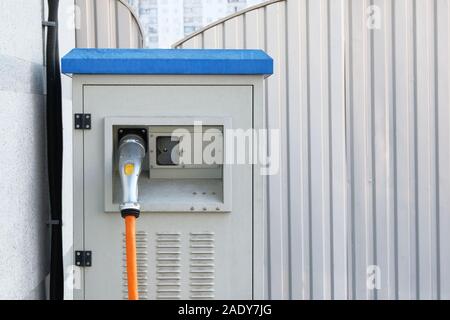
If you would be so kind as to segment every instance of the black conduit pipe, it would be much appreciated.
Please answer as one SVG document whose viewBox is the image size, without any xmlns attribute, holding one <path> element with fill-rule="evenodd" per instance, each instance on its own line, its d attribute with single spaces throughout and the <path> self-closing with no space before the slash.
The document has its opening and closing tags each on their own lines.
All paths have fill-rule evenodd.
<svg viewBox="0 0 450 320">
<path fill-rule="evenodd" d="M 50 23 L 47 29 L 47 47 L 46 54 L 47 98 L 46 108 L 47 136 L 48 176 L 49 183 L 51 218 L 51 250 L 50 273 L 50 300 L 62 300 L 64 297 L 64 281 L 63 266 L 62 243 L 62 163 L 63 159 L 62 114 L 61 81 L 58 36 L 58 16 L 59 0 L 48 0 L 48 22 Z"/>
</svg>

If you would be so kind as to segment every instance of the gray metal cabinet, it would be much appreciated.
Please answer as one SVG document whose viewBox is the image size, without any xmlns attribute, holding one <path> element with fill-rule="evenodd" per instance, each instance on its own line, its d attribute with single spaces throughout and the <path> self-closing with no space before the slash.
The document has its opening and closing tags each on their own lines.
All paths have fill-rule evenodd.
<svg viewBox="0 0 450 320">
<path fill-rule="evenodd" d="M 74 238 L 73 245 L 74 251 L 91 251 L 92 265 L 74 269 L 81 279 L 79 288 L 69 288 L 76 299 L 124 299 L 127 295 L 124 243 L 124 224 L 119 212 L 120 188 L 118 181 L 116 152 L 119 131 L 126 129 L 144 129 L 148 148 L 139 184 L 139 198 L 143 212 L 137 222 L 138 275 L 140 298 L 145 299 L 257 299 L 262 294 L 264 265 L 263 239 L 264 227 L 264 177 L 259 174 L 259 164 L 249 162 L 238 164 L 225 162 L 228 154 L 236 151 L 229 140 L 237 138 L 229 133 L 263 128 L 263 74 L 236 75 L 230 74 L 177 75 L 145 74 L 136 75 L 120 74 L 87 74 L 68 63 L 68 57 L 63 62 L 63 71 L 74 74 L 74 116 L 89 117 L 90 125 L 83 130 L 74 130 Z M 220 140 L 217 148 L 221 162 L 210 164 L 203 163 L 166 165 L 158 162 L 158 144 L 179 129 L 195 134 L 198 130 L 203 136 L 209 129 L 216 133 L 215 139 Z M 66 268 L 74 264 L 73 257 L 66 257 L 65 262 Z M 199 150 L 193 150 L 193 158 Z"/>
</svg>

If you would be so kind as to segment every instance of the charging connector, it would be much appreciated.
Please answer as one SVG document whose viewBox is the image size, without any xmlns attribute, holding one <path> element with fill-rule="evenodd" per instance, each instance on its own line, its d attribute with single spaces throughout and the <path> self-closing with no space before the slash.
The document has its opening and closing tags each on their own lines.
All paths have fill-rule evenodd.
<svg viewBox="0 0 450 320">
<path fill-rule="evenodd" d="M 146 153 L 146 145 L 145 141 L 140 134 L 133 133 L 129 133 L 120 138 L 118 150 L 119 156 L 119 171 L 121 179 L 123 199 L 120 206 L 121 216 L 125 219 L 126 231 L 126 250 L 127 266 L 128 288 L 128 296 L 129 300 L 138 300 L 137 264 L 136 247 L 136 238 L 135 223 L 140 214 L 140 206 L 138 198 L 138 180 L 141 172 L 143 160 Z"/>
<path fill-rule="evenodd" d="M 135 134 L 128 134 L 121 139 L 119 143 L 118 154 L 119 152 L 119 171 L 122 187 L 122 202 L 120 206 L 120 209 L 123 216 L 130 215 L 139 216 L 140 210 L 140 205 L 138 199 L 138 180 L 141 172 L 143 160 L 146 154 L 145 143 L 142 137 Z"/>
</svg>

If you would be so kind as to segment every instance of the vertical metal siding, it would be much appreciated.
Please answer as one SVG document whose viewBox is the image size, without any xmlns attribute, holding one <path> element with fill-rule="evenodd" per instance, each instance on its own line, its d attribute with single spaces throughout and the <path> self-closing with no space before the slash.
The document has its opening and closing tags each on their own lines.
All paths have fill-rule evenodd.
<svg viewBox="0 0 450 320">
<path fill-rule="evenodd" d="M 174 45 L 178 48 L 262 48 L 275 59 L 275 74 L 266 82 L 267 126 L 281 129 L 281 169 L 278 175 L 268 177 L 267 251 L 269 268 L 267 298 L 284 299 L 450 299 L 450 231 L 450 64 L 450 3 L 446 0 L 274 0 L 224 19 Z M 381 290 L 372 290 L 367 287 L 367 267 L 377 265 L 381 271 Z M 371 5 L 379 9 L 381 21 L 380 29 L 371 29 L 367 26 Z"/>
<path fill-rule="evenodd" d="M 75 11 L 79 14 L 80 28 L 76 32 L 76 45 L 80 48 L 143 48 L 143 35 L 142 28 L 131 8 L 124 0 L 75 0 L 78 10 Z"/>
</svg>

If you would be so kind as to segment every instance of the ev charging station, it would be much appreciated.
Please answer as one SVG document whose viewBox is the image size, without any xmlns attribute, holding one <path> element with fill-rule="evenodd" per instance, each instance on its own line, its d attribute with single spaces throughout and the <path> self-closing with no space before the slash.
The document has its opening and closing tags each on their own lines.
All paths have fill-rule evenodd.
<svg viewBox="0 0 450 320">
<path fill-rule="evenodd" d="M 138 299 L 263 299 L 265 252 L 265 213 L 264 177 L 260 173 L 261 164 L 256 161 L 251 142 L 245 162 L 236 161 L 243 151 L 238 148 L 239 133 L 244 133 L 252 141 L 256 132 L 265 127 L 264 78 L 273 73 L 273 60 L 260 50 L 185 50 L 75 49 L 62 59 L 62 71 L 73 76 L 73 200 L 73 254 L 64 259 L 65 268 L 74 265 L 79 278 L 78 287 L 66 282 L 66 290 L 73 290 L 73 299 L 128 299 L 134 289 Z M 132 288 L 131 276 L 136 278 L 136 289 Z"/>
</svg>

